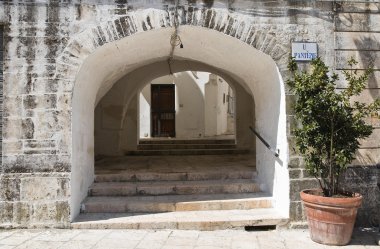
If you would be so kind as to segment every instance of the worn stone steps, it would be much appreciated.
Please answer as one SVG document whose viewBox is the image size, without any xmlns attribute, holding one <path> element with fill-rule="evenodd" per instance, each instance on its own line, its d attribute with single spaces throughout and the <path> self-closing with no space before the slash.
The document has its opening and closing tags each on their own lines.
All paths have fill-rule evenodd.
<svg viewBox="0 0 380 249">
<path fill-rule="evenodd" d="M 176 172 L 147 172 L 125 171 L 121 170 L 114 173 L 99 174 L 95 176 L 95 182 L 107 182 L 146 181 L 190 181 L 213 180 L 242 179 L 253 179 L 257 176 L 257 172 L 251 169 L 237 169 L 233 171 L 231 170 L 198 171 Z"/>
<path fill-rule="evenodd" d="M 141 139 L 139 140 L 139 144 L 234 144 L 236 143 L 234 139 L 189 139 L 185 140 L 177 139 L 163 139 L 153 138 L 151 139 Z"/>
<path fill-rule="evenodd" d="M 137 149 L 138 150 L 126 151 L 123 153 L 127 156 L 163 156 L 186 155 L 227 155 L 248 154 L 250 151 L 246 149 L 236 149 L 236 141 L 233 139 L 190 139 L 188 140 L 172 139 L 152 138 L 150 139 L 140 139 Z"/>
<path fill-rule="evenodd" d="M 95 183 L 89 188 L 89 196 L 121 196 L 144 195 L 180 195 L 203 194 L 241 193 L 252 193 L 260 191 L 259 185 L 251 179 L 233 179 L 231 180 L 218 180 L 196 181 L 149 181 L 141 182 L 99 182 Z"/>
<path fill-rule="evenodd" d="M 183 156 L 160 156 L 142 157 L 134 156 L 104 160 L 97 163 L 95 181 L 89 190 L 89 195 L 82 204 L 82 212 L 73 224 L 73 228 L 125 228 L 134 229 L 143 228 L 156 229 L 163 228 L 213 230 L 258 225 L 276 225 L 285 219 L 273 211 L 273 198 L 261 192 L 259 185 L 256 181 L 257 174 L 255 166 L 255 157 L 249 154 L 239 155 L 221 155 L 215 156 L 199 155 L 195 157 L 191 155 Z"/>
<path fill-rule="evenodd" d="M 244 149 L 177 149 L 179 150 L 171 149 L 173 150 L 167 149 L 169 150 L 145 150 L 127 151 L 126 150 L 124 154 L 127 156 L 157 156 L 162 155 L 160 156 L 179 155 L 230 155 L 247 154 L 251 151 Z"/>
<path fill-rule="evenodd" d="M 79 229 L 170 229 L 193 230 L 211 230 L 234 229 L 243 228 L 247 226 L 259 226 L 278 225 L 287 222 L 287 218 L 273 208 L 265 208 L 261 209 L 239 210 L 226 210 L 171 212 L 154 214 L 140 213 L 81 213 L 72 224 L 72 228 Z"/>
<path fill-rule="evenodd" d="M 207 150 L 214 149 L 235 149 L 237 145 L 233 144 L 139 144 L 137 148 L 139 149 L 137 150 L 198 150 L 209 149 Z"/>
<path fill-rule="evenodd" d="M 168 212 L 191 211 L 222 210 L 243 210 L 259 208 L 271 208 L 273 205 L 271 197 L 267 197 L 262 193 L 253 194 L 224 194 L 202 195 L 178 195 L 156 196 L 108 197 L 88 197 L 82 205 L 82 212 L 87 213 L 97 213 L 108 212 L 112 213 L 117 212 L 128 212 L 151 213 Z"/>
</svg>

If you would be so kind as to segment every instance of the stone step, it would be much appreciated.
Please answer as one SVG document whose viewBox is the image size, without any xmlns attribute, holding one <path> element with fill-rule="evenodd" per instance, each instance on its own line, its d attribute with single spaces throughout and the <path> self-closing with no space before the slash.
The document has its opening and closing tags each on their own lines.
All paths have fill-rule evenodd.
<svg viewBox="0 0 380 249">
<path fill-rule="evenodd" d="M 122 196 L 145 195 L 171 195 L 175 194 L 179 195 L 194 194 L 241 193 L 252 193 L 260 191 L 259 184 L 250 179 L 234 179 L 230 180 L 219 180 L 197 181 L 156 181 L 134 182 L 97 182 L 92 185 L 89 190 L 89 196 Z"/>
<path fill-rule="evenodd" d="M 201 150 L 205 149 L 209 150 L 214 149 L 235 149 L 237 145 L 233 144 L 140 144 L 137 146 L 138 150 Z"/>
<path fill-rule="evenodd" d="M 234 171 L 227 170 L 219 171 L 206 171 L 190 172 L 192 171 L 184 172 L 127 172 L 121 171 L 114 173 L 103 174 L 99 174 L 95 176 L 95 182 L 115 182 L 138 181 L 193 181 L 216 180 L 239 179 L 252 179 L 257 176 L 257 172 L 253 170 L 243 170 L 239 169 Z"/>
<path fill-rule="evenodd" d="M 89 213 L 101 213 L 106 212 L 110 213 L 119 212 L 128 212 L 151 213 L 168 212 L 191 211 L 222 210 L 227 210 L 240 209 L 242 210 L 260 208 L 269 208 L 273 207 L 271 197 L 267 197 L 264 193 L 256 193 L 254 194 L 224 194 L 202 195 L 177 195 L 155 196 L 144 196 L 122 197 L 88 197 L 84 202 L 82 206 L 83 208 L 82 212 Z"/>
<path fill-rule="evenodd" d="M 126 150 L 124 154 L 127 156 L 149 156 L 170 155 L 217 155 L 236 154 L 234 155 L 241 154 L 247 154 L 251 151 L 243 149 L 183 149 L 179 149 L 177 150 L 145 150 L 127 151 Z"/>
<path fill-rule="evenodd" d="M 193 230 L 218 230 L 243 228 L 247 226 L 262 226 L 277 225 L 286 223 L 288 218 L 283 215 L 273 208 L 265 208 L 261 209 L 241 210 L 225 210 L 172 212 L 155 214 L 139 213 L 81 213 L 71 225 L 75 229 L 170 229 Z"/>
<path fill-rule="evenodd" d="M 139 140 L 139 144 L 236 144 L 235 140 L 233 139 L 189 139 L 185 140 L 177 139 L 158 139 L 154 138 L 152 139 L 141 139 Z"/>
</svg>

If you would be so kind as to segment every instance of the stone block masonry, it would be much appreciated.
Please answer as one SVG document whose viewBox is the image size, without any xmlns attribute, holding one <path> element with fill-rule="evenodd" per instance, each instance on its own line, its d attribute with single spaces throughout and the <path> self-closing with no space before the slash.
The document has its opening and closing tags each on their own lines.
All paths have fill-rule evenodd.
<svg viewBox="0 0 380 249">
<path fill-rule="evenodd" d="M 47 226 L 61 228 L 69 226 L 69 206 L 68 202 L 69 192 L 69 175 L 66 173 L 26 173 L 22 174 L 12 173 L 10 174 L 3 174 L 0 178 L 0 206 L 2 211 L 0 216 L 2 223 L 2 227 L 19 227 L 23 228 L 28 227 L 42 227 Z"/>
<path fill-rule="evenodd" d="M 3 26 L 0 25 L 0 164 L 2 164 L 2 156 L 3 146 L 2 148 L 3 140 L 2 136 L 3 126 L 3 81 L 4 77 L 3 76 L 3 66 L 4 50 L 4 46 L 3 42 L 4 38 L 4 33 Z"/>
<path fill-rule="evenodd" d="M 174 14 L 173 1 L 116 1 L 94 0 L 79 1 L 51 0 L 38 1 L 14 0 L 0 3 L 0 33 L 0 70 L 0 102 L 2 112 L 0 126 L 2 134 L 2 162 L 0 170 L 0 227 L 68 227 L 71 219 L 70 202 L 72 179 L 72 102 L 74 83 L 82 64 L 96 49 L 135 34 L 172 27 Z M 379 97 L 379 54 L 378 33 L 380 12 L 377 3 L 362 4 L 353 2 L 335 5 L 328 1 L 306 1 L 302 2 L 286 1 L 249 1 L 237 0 L 227 4 L 222 1 L 180 1 L 179 12 L 180 25 L 201 27 L 233 37 L 241 41 L 244 48 L 248 45 L 268 55 L 275 61 L 285 81 L 288 75 L 286 65 L 292 41 L 312 41 L 318 43 L 319 54 L 327 64 L 339 70 L 346 69 L 345 59 L 353 55 L 360 61 L 360 71 L 371 62 L 375 63 L 376 70 L 368 86 L 365 98 Z M 347 186 L 357 182 L 355 190 L 366 192 L 364 205 L 359 214 L 361 225 L 375 223 L 372 219 L 379 201 L 378 190 L 373 192 L 373 183 L 379 180 L 375 176 L 378 171 L 374 166 L 379 164 L 379 134 L 378 130 L 359 152 L 356 167 L 351 167 L 348 173 Z M 290 205 L 290 218 L 292 222 L 304 219 L 298 193 L 303 188 L 317 187 L 316 181 L 306 173 L 302 159 L 293 147 L 291 129 L 295 126 L 291 103 L 294 96 L 288 94 L 286 100 L 287 104 L 287 134 L 289 143 Z M 4 89 L 4 103 L 2 106 L 2 93 Z M 372 122 L 379 124 L 375 117 Z M 80 186 L 86 191 L 87 186 Z M 346 87 L 342 82 L 340 88 Z"/>
<path fill-rule="evenodd" d="M 337 12 L 335 22 L 335 67 L 342 80 L 341 70 L 351 69 L 347 66 L 347 61 L 352 57 L 359 62 L 354 69 L 362 72 L 372 64 L 375 72 L 371 76 L 365 90 L 361 96 L 355 99 L 364 102 L 368 102 L 380 97 L 379 85 L 380 83 L 379 53 L 380 43 L 378 37 L 378 31 L 380 31 L 380 12 L 378 3 L 364 3 L 346 2 L 335 5 Z M 358 211 L 358 217 L 356 223 L 359 226 L 378 226 L 379 222 L 380 192 L 376 185 L 379 183 L 380 146 L 380 135 L 379 116 L 367 120 L 375 127 L 372 135 L 367 139 L 361 143 L 361 147 L 358 151 L 355 160 L 342 177 L 342 184 L 344 188 L 350 191 L 358 192 L 363 195 L 363 202 L 362 206 Z M 343 82 L 337 87 L 344 88 L 347 86 Z"/>
</svg>

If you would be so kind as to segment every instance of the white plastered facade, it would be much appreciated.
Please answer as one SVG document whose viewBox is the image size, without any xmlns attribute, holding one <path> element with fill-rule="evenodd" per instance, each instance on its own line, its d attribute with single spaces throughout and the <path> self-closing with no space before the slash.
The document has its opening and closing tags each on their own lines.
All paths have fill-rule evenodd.
<svg viewBox="0 0 380 249">
<path fill-rule="evenodd" d="M 273 194 L 276 206 L 285 216 L 289 216 L 289 197 L 288 150 L 286 131 L 285 95 L 284 84 L 275 62 L 267 55 L 234 38 L 213 30 L 191 26 L 181 26 L 180 31 L 181 38 L 185 45 L 185 49 L 175 49 L 174 58 L 182 68 L 177 71 L 194 70 L 186 67 L 186 63 L 199 65 L 198 71 L 205 65 L 216 73 L 226 79 L 236 82 L 253 97 L 255 104 L 255 118 L 252 122 L 257 130 L 265 137 L 271 146 L 280 149 L 280 158 L 275 158 L 261 142 L 256 139 L 256 162 L 259 180 L 264 191 Z M 72 220 L 79 212 L 81 202 L 86 195 L 88 186 L 93 182 L 94 174 L 94 109 L 96 105 L 112 86 L 122 78 L 133 74 L 140 80 L 132 81 L 129 87 L 130 96 L 134 96 L 151 80 L 166 74 L 156 67 L 156 71 L 146 70 L 136 74 L 139 69 L 157 63 L 166 63 L 170 50 L 169 38 L 173 31 L 170 27 L 138 33 L 126 38 L 106 44 L 96 50 L 84 62 L 76 78 L 73 97 L 72 135 L 73 142 L 70 207 Z M 132 82 L 140 82 L 134 85 Z"/>
<path fill-rule="evenodd" d="M 221 77 L 205 72 L 200 72 L 186 71 L 157 78 L 143 88 L 139 96 L 138 107 L 139 105 L 139 138 L 148 138 L 152 137 L 151 130 L 151 121 L 150 117 L 151 109 L 151 84 L 175 84 L 175 126 L 176 138 L 181 139 L 189 139 L 200 138 L 223 135 L 233 135 L 234 127 L 227 129 L 228 124 L 232 126 L 235 124 L 228 123 L 229 119 L 234 118 L 228 114 L 228 103 L 226 100 L 230 89 L 228 83 L 224 81 Z"/>
</svg>

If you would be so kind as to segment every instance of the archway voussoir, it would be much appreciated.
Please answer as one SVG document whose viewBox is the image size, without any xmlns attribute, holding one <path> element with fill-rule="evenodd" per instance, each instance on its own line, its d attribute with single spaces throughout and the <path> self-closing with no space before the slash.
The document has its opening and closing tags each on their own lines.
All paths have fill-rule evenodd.
<svg viewBox="0 0 380 249">
<path fill-rule="evenodd" d="M 148 31 L 149 30 L 153 29 L 151 22 L 151 19 L 148 12 L 146 11 L 138 11 L 133 14 L 134 15 L 128 16 L 130 17 L 129 20 L 128 19 L 131 29 L 131 34 L 138 32 Z"/>
<path fill-rule="evenodd" d="M 148 13 L 144 21 L 148 31 L 149 30 L 155 29 L 168 27 L 172 26 L 172 21 L 170 17 L 170 16 L 174 16 L 174 13 L 170 12 L 169 13 L 165 11 L 159 10 L 154 10 L 150 13 Z"/>
<path fill-rule="evenodd" d="M 241 20 L 243 21 L 240 21 L 236 29 L 235 37 L 240 40 L 243 40 L 241 39 L 243 35 L 246 28 L 246 24 L 245 21 Z"/>
<path fill-rule="evenodd" d="M 86 37 L 82 36 L 83 37 L 78 37 L 72 41 L 71 41 L 69 45 L 63 54 L 63 55 L 59 60 L 65 63 L 70 64 L 79 64 L 90 54 L 98 47 L 94 43 L 92 38 L 86 34 Z"/>
<path fill-rule="evenodd" d="M 107 43 L 106 37 L 103 30 L 101 26 L 97 26 L 95 30 L 95 31 L 97 34 L 97 39 L 98 37 L 97 41 L 99 45 L 100 46 L 101 46 Z"/>
<path fill-rule="evenodd" d="M 125 37 L 127 35 L 124 32 L 121 22 L 121 18 L 114 20 L 114 24 L 116 28 L 117 34 L 118 32 L 118 37 L 121 38 Z"/>
<path fill-rule="evenodd" d="M 211 17 L 212 19 L 213 14 L 211 9 L 207 9 L 203 11 L 203 15 L 202 17 L 203 21 L 203 25 L 201 26 L 206 27 L 208 27 L 206 28 L 210 27 Z"/>
<path fill-rule="evenodd" d="M 261 50 L 261 48 L 265 41 L 266 35 L 265 31 L 259 30 L 255 33 L 255 35 L 251 44 L 254 47 L 259 50 Z"/>
<path fill-rule="evenodd" d="M 201 14 L 200 9 L 198 8 L 194 8 L 192 12 L 192 16 L 191 21 L 189 24 L 190 25 L 197 26 L 201 26 L 199 25 L 199 21 Z"/>
<path fill-rule="evenodd" d="M 267 34 L 261 47 L 260 46 L 260 50 L 266 54 L 270 54 L 271 50 L 272 51 L 276 44 L 276 38 L 272 35 Z"/>
<path fill-rule="evenodd" d="M 215 25 L 216 15 L 216 11 L 214 10 L 210 10 L 211 14 L 211 15 L 208 27 L 209 28 L 213 29 Z"/>
<path fill-rule="evenodd" d="M 80 66 L 76 66 L 67 64 L 57 63 L 56 68 L 55 78 L 58 79 L 66 79 L 74 81 L 77 73 L 78 73 Z"/>
<path fill-rule="evenodd" d="M 144 20 L 141 20 L 141 22 L 142 30 L 145 31 L 152 30 L 153 28 L 152 24 L 151 23 L 151 19 L 149 15 L 147 16 L 146 16 Z"/>
<path fill-rule="evenodd" d="M 198 10 L 197 13 L 197 20 L 196 18 L 197 22 L 194 24 L 197 26 L 206 27 L 205 24 L 205 15 L 206 9 L 202 8 Z"/>
<path fill-rule="evenodd" d="M 126 16 L 124 16 L 117 19 L 119 21 L 114 23 L 118 26 L 119 24 L 120 26 L 120 30 L 123 34 L 123 37 L 125 37 L 129 35 L 129 25 L 126 20 Z"/>
<path fill-rule="evenodd" d="M 183 6 L 179 8 L 178 9 L 178 14 L 179 24 L 182 25 L 186 25 L 187 23 L 186 24 L 187 15 L 187 11 Z"/>
<path fill-rule="evenodd" d="M 116 30 L 114 33 L 113 26 L 113 22 L 109 21 L 107 21 L 104 25 L 98 26 L 98 31 L 102 38 L 104 42 L 104 44 L 107 43 L 117 40 L 118 40 L 118 38 L 116 34 Z"/>
<path fill-rule="evenodd" d="M 63 55 L 58 58 L 56 62 L 58 64 L 65 64 L 73 66 L 78 67 L 81 65 L 81 61 L 77 58 L 72 56 L 68 51 L 65 51 Z"/>
<path fill-rule="evenodd" d="M 208 28 L 215 30 L 219 30 L 221 19 L 222 21 L 222 14 L 219 12 L 215 10 L 214 11 L 214 12 L 211 23 L 210 22 L 210 27 Z"/>
<path fill-rule="evenodd" d="M 182 14 L 183 16 L 181 24 L 184 25 L 188 25 L 189 23 L 189 21 L 192 17 L 192 9 L 193 9 L 192 7 L 188 7 L 185 11 L 185 9 L 182 10 Z"/>
<path fill-rule="evenodd" d="M 109 41 L 112 41 L 119 40 L 119 36 L 118 36 L 116 28 L 113 21 L 109 21 L 108 20 L 107 25 L 105 28 L 107 31 L 107 33 L 109 37 Z"/>
<path fill-rule="evenodd" d="M 281 58 L 285 57 L 287 60 L 288 56 L 285 56 L 290 53 L 289 49 L 287 49 L 280 45 L 276 42 L 277 43 L 272 50 L 268 53 L 272 58 L 272 59 L 276 61 L 280 61 L 281 59 Z"/>
<path fill-rule="evenodd" d="M 171 21 L 170 23 L 169 14 L 167 12 L 161 11 L 159 13 L 155 15 L 155 19 L 154 21 L 156 30 L 158 28 L 162 28 L 171 27 L 172 25 Z"/>
<path fill-rule="evenodd" d="M 232 26 L 234 25 L 235 19 L 231 16 L 229 15 L 226 22 L 224 26 L 223 33 L 228 34 L 226 35 L 230 35 L 231 33 Z"/>
<path fill-rule="evenodd" d="M 287 72 L 288 70 L 288 63 L 289 57 L 285 53 L 282 57 L 277 60 L 275 60 L 275 62 L 280 72 L 281 72 L 282 77 L 284 78 L 285 72 Z M 284 74 L 282 74 L 283 73 L 284 71 Z"/>
<path fill-rule="evenodd" d="M 240 26 L 241 22 L 239 19 L 234 17 L 233 19 L 233 23 L 230 29 L 230 33 L 229 35 L 233 37 L 237 38 L 237 34 L 239 26 Z"/>
<path fill-rule="evenodd" d="M 251 25 L 247 33 L 247 35 L 245 39 L 245 43 L 249 44 L 250 46 L 255 36 L 256 29 L 255 28 L 253 25 Z"/>
<path fill-rule="evenodd" d="M 92 42 L 93 46 L 95 49 L 101 46 L 104 43 L 101 41 L 101 37 L 99 35 L 96 27 L 93 27 L 92 29 L 85 33 L 91 38 L 91 44 Z"/>
<path fill-rule="evenodd" d="M 135 20 L 129 15 L 119 18 L 121 27 L 122 27 L 124 33 L 124 37 L 131 35 L 135 33 L 136 33 L 137 27 L 135 23 Z"/>
</svg>

